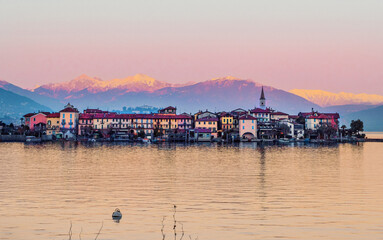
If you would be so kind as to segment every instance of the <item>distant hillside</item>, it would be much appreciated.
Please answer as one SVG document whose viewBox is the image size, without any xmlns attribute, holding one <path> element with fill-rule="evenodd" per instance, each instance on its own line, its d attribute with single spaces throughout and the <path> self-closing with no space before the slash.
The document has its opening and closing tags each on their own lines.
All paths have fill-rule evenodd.
<svg viewBox="0 0 383 240">
<path fill-rule="evenodd" d="M 56 111 L 60 110 L 62 108 L 63 104 L 60 100 L 38 94 L 25 89 L 21 88 L 6 81 L 4 81 L 0 80 L 0 89 L 3 89 L 14 93 L 28 98 L 40 104 L 43 104 Z"/>
<path fill-rule="evenodd" d="M 47 84 L 36 88 L 32 91 L 25 90 L 8 83 L 2 85 L 3 88 L 31 98 L 40 103 L 45 104 L 58 111 L 65 103 L 70 102 L 80 109 L 89 107 L 96 108 L 101 108 L 107 110 L 120 109 L 124 106 L 133 106 L 148 105 L 158 107 L 165 107 L 170 105 L 177 106 L 180 112 L 194 112 L 207 109 L 214 111 L 232 110 L 240 107 L 247 109 L 253 108 L 259 105 L 259 100 L 262 84 L 249 80 L 230 77 L 218 78 L 197 83 L 179 84 L 172 84 L 156 80 L 148 76 L 141 74 L 121 79 L 103 80 L 82 75 L 70 81 L 52 84 Z M 312 108 L 319 109 L 319 106 L 303 98 L 288 92 L 268 86 L 264 86 L 268 106 L 274 109 L 292 114 L 296 114 L 301 111 L 308 111 Z"/>
<path fill-rule="evenodd" d="M 290 92 L 306 99 L 323 107 L 338 105 L 378 105 L 383 104 L 383 96 L 379 95 L 367 94 L 357 94 L 341 92 L 339 93 L 333 93 L 325 91 L 319 90 L 292 89 Z"/>
<path fill-rule="evenodd" d="M 160 89 L 166 87 L 172 86 L 172 84 L 160 81 L 143 74 L 137 74 L 134 76 L 130 76 L 125 78 L 108 80 L 105 81 L 99 78 L 95 77 L 90 77 L 84 74 L 70 81 L 60 83 L 48 84 L 39 87 L 34 89 L 33 91 L 41 95 L 47 96 L 55 98 L 64 98 L 69 99 L 76 98 L 80 98 L 88 94 L 94 94 L 102 92 L 112 91 L 117 94 L 122 94 L 126 92 L 133 92 L 152 91 Z"/>
<path fill-rule="evenodd" d="M 34 101 L 28 98 L 0 88 L 0 118 L 5 119 L 14 119 L 18 120 L 25 114 L 30 112 L 47 111 L 53 111 L 47 107 L 37 103 Z"/>
<path fill-rule="evenodd" d="M 214 111 L 232 110 L 240 107 L 242 108 L 249 109 L 259 105 L 259 101 L 262 84 L 249 80 L 245 80 L 230 78 L 223 78 L 210 80 L 187 86 L 181 87 L 170 87 L 157 90 L 151 93 L 146 92 L 136 93 L 129 93 L 122 95 L 116 97 L 115 101 L 109 104 L 120 103 L 133 102 L 137 105 L 145 104 L 157 106 L 177 105 L 179 111 L 194 112 L 207 109 Z M 267 105 L 275 109 L 296 115 L 299 111 L 308 111 L 312 108 L 319 108 L 319 106 L 291 93 L 268 86 L 264 87 L 267 103 Z"/>
<path fill-rule="evenodd" d="M 360 119 L 364 122 L 364 130 L 367 131 L 383 131 L 383 105 L 380 106 L 372 108 L 343 115 L 343 119 L 347 122 L 347 127 L 349 127 L 349 123 L 353 120 Z"/>
</svg>

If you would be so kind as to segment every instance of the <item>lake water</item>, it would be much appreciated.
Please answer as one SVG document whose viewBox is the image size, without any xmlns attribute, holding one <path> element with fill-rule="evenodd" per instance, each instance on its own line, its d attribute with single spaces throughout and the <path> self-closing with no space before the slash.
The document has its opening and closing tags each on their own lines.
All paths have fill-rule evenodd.
<svg viewBox="0 0 383 240">
<path fill-rule="evenodd" d="M 303 145 L 299 146 L 271 146 L 259 147 L 251 143 L 229 146 L 213 144 L 184 146 L 180 145 L 153 145 L 81 144 L 67 142 L 36 145 L 18 143 L 0 143 L 0 239 L 68 239 L 68 232 L 72 221 L 73 239 L 79 239 L 80 231 L 82 239 L 94 239 L 103 222 L 103 227 L 98 239 L 161 239 L 162 220 L 165 215 L 164 230 L 167 239 L 174 239 L 173 228 L 173 204 L 177 205 L 177 240 L 181 237 L 181 222 L 185 233 L 184 238 L 218 240 L 263 239 L 383 239 L 383 143 L 344 144 L 327 146 Z M 111 215 L 116 206 L 122 210 L 123 217 L 119 223 L 112 220 Z"/>
</svg>

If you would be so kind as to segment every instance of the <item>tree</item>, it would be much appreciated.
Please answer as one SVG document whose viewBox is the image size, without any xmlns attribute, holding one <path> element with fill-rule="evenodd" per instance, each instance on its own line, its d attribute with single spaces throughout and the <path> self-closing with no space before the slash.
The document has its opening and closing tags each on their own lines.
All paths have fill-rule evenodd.
<svg viewBox="0 0 383 240">
<path fill-rule="evenodd" d="M 364 127 L 363 120 L 362 122 L 359 118 L 358 120 L 352 120 L 350 126 L 351 133 L 358 135 L 359 135 L 359 132 L 364 131 Z"/>
<path fill-rule="evenodd" d="M 348 128 L 344 125 L 341 126 L 342 132 L 342 136 L 345 136 L 345 129 Z"/>
<path fill-rule="evenodd" d="M 290 132 L 290 127 L 286 124 L 280 124 L 279 127 L 280 132 L 282 133 L 283 137 L 287 137 L 287 136 Z"/>
</svg>

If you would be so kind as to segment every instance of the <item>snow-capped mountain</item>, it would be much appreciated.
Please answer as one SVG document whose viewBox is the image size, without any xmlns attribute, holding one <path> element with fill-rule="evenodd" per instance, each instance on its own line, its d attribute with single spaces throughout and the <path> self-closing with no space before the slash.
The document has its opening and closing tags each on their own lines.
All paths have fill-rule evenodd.
<svg viewBox="0 0 383 240">
<path fill-rule="evenodd" d="M 361 93 L 363 94 L 344 93 L 346 92 L 334 93 L 321 90 L 312 90 L 298 89 L 294 89 L 289 92 L 304 98 L 318 105 L 323 107 L 339 105 L 362 104 L 376 105 L 383 104 L 383 96 L 379 95 L 367 94 Z"/>
<path fill-rule="evenodd" d="M 143 74 L 139 74 L 120 79 L 114 79 L 105 81 L 99 78 L 95 77 L 90 77 L 84 74 L 72 80 L 66 82 L 43 85 L 31 90 L 39 94 L 56 98 L 62 97 L 67 98 L 71 96 L 77 99 L 80 92 L 80 96 L 86 93 L 95 93 L 104 92 L 112 90 L 116 93 L 134 92 L 147 91 L 151 92 L 152 91 L 166 87 L 172 86 L 172 84 L 160 81 Z"/>
</svg>

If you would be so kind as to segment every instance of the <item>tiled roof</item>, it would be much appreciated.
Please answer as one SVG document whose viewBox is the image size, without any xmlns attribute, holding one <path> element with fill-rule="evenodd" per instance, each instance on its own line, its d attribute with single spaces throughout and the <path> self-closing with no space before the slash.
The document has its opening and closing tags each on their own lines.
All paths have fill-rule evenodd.
<svg viewBox="0 0 383 240">
<path fill-rule="evenodd" d="M 330 119 L 332 118 L 326 115 L 322 114 L 317 116 L 311 115 L 313 116 L 308 117 L 308 119 Z"/>
<path fill-rule="evenodd" d="M 81 115 L 80 113 L 79 119 L 93 119 L 94 115 L 92 114 L 86 113 L 82 113 Z"/>
<path fill-rule="evenodd" d="M 66 108 L 60 111 L 61 112 L 74 112 L 78 113 L 78 110 L 75 108 L 67 107 L 69 108 Z"/>
<path fill-rule="evenodd" d="M 167 110 L 176 110 L 176 108 L 171 106 L 168 106 L 168 107 L 161 109 L 160 110 L 160 111 Z"/>
<path fill-rule="evenodd" d="M 254 113 L 271 113 L 270 109 L 266 109 L 256 108 L 254 109 L 253 109 L 249 112 Z"/>
<path fill-rule="evenodd" d="M 36 114 L 34 113 L 29 113 L 27 114 L 26 114 L 22 117 L 30 117 Z"/>
<path fill-rule="evenodd" d="M 271 115 L 288 115 L 288 114 L 281 112 L 271 112 Z"/>
<path fill-rule="evenodd" d="M 60 117 L 60 113 L 50 113 L 52 114 L 48 114 L 47 117 L 48 118 L 59 118 Z"/>
<path fill-rule="evenodd" d="M 250 115 L 245 115 L 243 116 L 242 116 L 238 119 L 243 120 L 256 120 L 258 119 Z"/>
<path fill-rule="evenodd" d="M 86 109 L 85 108 L 84 113 L 107 113 L 107 111 L 103 111 L 99 109 Z"/>
</svg>

